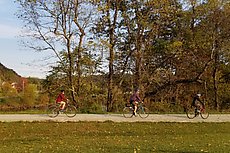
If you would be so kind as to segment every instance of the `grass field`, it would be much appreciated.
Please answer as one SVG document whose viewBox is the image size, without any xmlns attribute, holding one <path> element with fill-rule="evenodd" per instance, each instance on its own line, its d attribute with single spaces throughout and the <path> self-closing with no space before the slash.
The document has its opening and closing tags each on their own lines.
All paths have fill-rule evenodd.
<svg viewBox="0 0 230 153">
<path fill-rule="evenodd" d="M 25 152 L 32 153 L 48 153 L 52 152 L 59 153 L 74 153 L 78 152 L 83 153 L 103 153 L 101 152 L 110 153 L 149 153 L 153 152 L 174 153 L 197 153 L 202 152 L 225 153 L 230 153 L 230 123 L 139 123 L 115 123 L 107 121 L 102 123 L 96 122 L 75 122 L 77 123 L 69 122 L 64 123 L 48 122 L 20 122 L 0 123 L 0 153 L 21 153 Z"/>
</svg>

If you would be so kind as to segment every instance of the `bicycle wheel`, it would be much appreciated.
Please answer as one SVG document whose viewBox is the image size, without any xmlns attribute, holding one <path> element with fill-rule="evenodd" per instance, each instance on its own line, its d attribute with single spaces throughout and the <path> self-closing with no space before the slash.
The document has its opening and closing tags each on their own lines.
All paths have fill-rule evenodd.
<svg viewBox="0 0 230 153">
<path fill-rule="evenodd" d="M 64 112 L 68 117 L 72 117 L 76 116 L 77 112 L 77 111 L 76 107 L 72 105 L 68 105 L 65 110 Z"/>
<path fill-rule="evenodd" d="M 123 116 L 126 118 L 131 118 L 133 115 L 133 108 L 131 107 L 125 107 L 123 110 Z"/>
<path fill-rule="evenodd" d="M 206 109 L 202 109 L 200 113 L 200 114 L 203 119 L 207 119 L 209 116 L 209 114 L 207 110 Z"/>
<path fill-rule="evenodd" d="M 149 109 L 145 107 L 143 107 L 139 109 L 137 113 L 138 113 L 141 118 L 147 118 L 149 115 Z"/>
<path fill-rule="evenodd" d="M 58 117 L 59 112 L 59 108 L 55 105 L 50 105 L 52 106 L 48 106 L 47 111 L 47 115 L 52 118 L 56 117 L 57 115 Z"/>
<path fill-rule="evenodd" d="M 189 107 L 188 109 L 187 107 L 186 114 L 189 119 L 192 119 L 196 117 L 195 110 L 195 108 L 193 107 Z"/>
</svg>

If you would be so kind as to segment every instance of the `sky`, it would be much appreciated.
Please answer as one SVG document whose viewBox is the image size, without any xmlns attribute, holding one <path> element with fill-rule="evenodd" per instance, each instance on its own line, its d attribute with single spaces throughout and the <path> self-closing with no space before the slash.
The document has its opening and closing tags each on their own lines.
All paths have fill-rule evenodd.
<svg viewBox="0 0 230 153">
<path fill-rule="evenodd" d="M 18 17 L 14 14 L 18 11 L 18 5 L 13 1 L 15 0 L 0 0 L 0 63 L 1 63 L 5 66 L 10 69 L 12 69 L 18 74 L 23 77 L 33 77 L 44 78 L 47 74 L 48 68 L 49 67 L 45 64 L 43 59 L 47 56 L 44 52 L 40 53 L 33 50 L 30 50 L 22 45 L 20 36 L 18 36 L 22 34 L 22 28 L 23 24 L 21 20 L 17 18 Z"/>
</svg>

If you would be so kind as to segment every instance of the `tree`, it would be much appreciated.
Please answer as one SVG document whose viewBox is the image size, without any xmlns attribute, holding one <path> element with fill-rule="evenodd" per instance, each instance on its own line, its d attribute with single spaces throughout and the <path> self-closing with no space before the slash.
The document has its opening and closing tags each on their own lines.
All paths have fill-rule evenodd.
<svg viewBox="0 0 230 153">
<path fill-rule="evenodd" d="M 18 93 L 16 88 L 12 87 L 12 85 L 8 82 L 3 82 L 2 85 L 2 95 L 6 97 L 16 97 Z"/>
<path fill-rule="evenodd" d="M 108 82 L 107 111 L 111 111 L 113 108 L 113 95 L 114 97 L 113 89 L 114 85 L 113 81 L 114 69 L 114 65 L 115 55 L 114 51 L 116 43 L 117 37 L 116 33 L 118 18 L 118 13 L 121 0 L 113 1 L 107 0 L 103 0 L 105 1 L 99 1 L 95 4 L 97 4 L 99 8 L 98 10 L 102 13 L 101 18 L 99 18 L 99 22 L 96 25 L 95 31 L 100 37 L 104 39 L 103 43 L 105 44 L 109 51 L 109 58 L 108 56 L 109 62 L 109 67 Z"/>
<path fill-rule="evenodd" d="M 230 22 L 229 18 L 230 14 L 229 9 L 230 5 L 227 1 L 223 0 L 224 1 L 209 1 L 203 5 L 205 5 L 204 7 L 208 8 L 208 10 L 206 13 L 206 17 L 204 22 L 208 25 L 206 29 L 207 30 L 208 28 L 208 33 L 211 40 L 210 44 L 212 45 L 212 51 L 211 55 L 212 61 L 212 73 L 213 93 L 214 106 L 218 111 L 220 107 L 220 99 L 219 101 L 221 91 L 220 90 L 222 85 L 221 81 L 224 75 L 223 72 L 223 68 L 225 67 L 229 67 L 228 60 L 228 54 L 229 50 L 228 48 L 230 44 L 229 43 L 230 36 L 229 34 L 229 30 L 230 30 L 228 25 Z M 212 22 L 212 24 L 209 23 Z"/>
<path fill-rule="evenodd" d="M 22 99 L 24 104 L 28 106 L 33 106 L 36 102 L 37 96 L 38 98 L 38 93 L 37 86 L 34 84 L 27 84 L 29 85 L 25 86 L 24 92 L 22 94 Z"/>
<path fill-rule="evenodd" d="M 136 87 L 141 88 L 145 98 L 150 101 L 152 96 L 160 97 L 160 101 L 180 100 L 183 101 L 196 92 L 203 92 L 210 101 L 213 100 L 212 104 L 217 110 L 222 101 L 226 102 L 228 98 L 223 94 L 223 90 L 228 88 L 229 82 L 229 40 L 230 36 L 229 32 L 230 14 L 229 4 L 227 0 L 218 1 L 188 0 L 152 0 L 148 1 L 132 0 L 118 0 L 114 1 L 108 0 L 99 1 L 69 0 L 48 1 L 36 0 L 32 1 L 26 0 L 17 0 L 24 10 L 20 14 L 22 18 L 27 22 L 33 38 L 41 40 L 44 43 L 38 43 L 38 46 L 30 46 L 33 48 L 42 51 L 51 49 L 59 60 L 52 68 L 46 82 L 50 91 L 54 91 L 61 86 L 70 90 L 74 100 L 74 92 L 78 96 L 85 96 L 85 99 L 90 99 L 89 95 L 96 93 L 105 93 L 105 88 L 107 88 L 107 111 L 113 111 L 117 102 L 125 100 L 116 98 Z"/>
<path fill-rule="evenodd" d="M 45 51 L 50 50 L 54 53 L 56 57 L 63 66 L 65 72 L 68 79 L 68 85 L 71 90 L 73 101 L 75 101 L 74 93 L 76 88 L 77 95 L 78 93 L 79 95 L 82 70 L 81 69 L 81 64 L 83 48 L 83 41 L 86 34 L 86 29 L 90 23 L 92 12 L 89 1 L 79 0 L 66 0 L 68 1 L 60 0 L 55 1 L 49 0 L 45 1 L 41 0 L 16 0 L 21 7 L 21 11 L 18 15 L 25 23 L 26 27 L 30 32 L 26 35 L 36 42 L 31 45 L 31 40 L 27 46 L 38 51 Z M 67 61 L 63 61 L 61 56 L 62 52 L 66 52 L 67 57 Z M 76 84 L 73 80 L 75 74 L 77 74 L 77 81 Z M 73 54 L 74 51 L 78 54 Z"/>
</svg>

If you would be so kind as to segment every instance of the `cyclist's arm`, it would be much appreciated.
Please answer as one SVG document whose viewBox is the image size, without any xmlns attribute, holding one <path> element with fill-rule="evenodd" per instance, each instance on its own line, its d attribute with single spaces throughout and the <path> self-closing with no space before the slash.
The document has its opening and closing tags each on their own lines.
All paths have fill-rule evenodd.
<svg viewBox="0 0 230 153">
<path fill-rule="evenodd" d="M 197 98 L 197 99 L 201 104 L 204 109 L 205 107 L 204 102 L 199 99 L 201 98 Z"/>
<path fill-rule="evenodd" d="M 205 108 L 205 106 L 204 102 L 201 101 L 202 107 Z"/>
<path fill-rule="evenodd" d="M 136 98 L 138 102 L 141 102 L 141 99 L 139 95 L 137 94 L 136 93 Z"/>
</svg>

